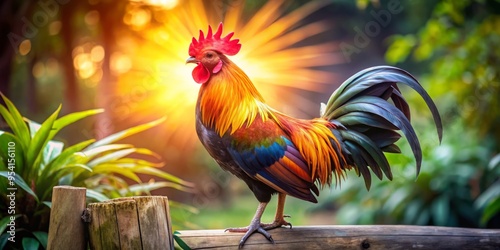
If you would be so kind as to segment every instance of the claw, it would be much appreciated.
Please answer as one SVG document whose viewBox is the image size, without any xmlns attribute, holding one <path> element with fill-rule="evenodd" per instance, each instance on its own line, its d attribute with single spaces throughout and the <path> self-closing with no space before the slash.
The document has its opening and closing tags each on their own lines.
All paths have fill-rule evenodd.
<svg viewBox="0 0 500 250">
<path fill-rule="evenodd" d="M 231 228 L 225 229 L 225 232 L 238 232 L 240 233 L 245 232 L 244 236 L 241 239 L 239 243 L 239 250 L 243 247 L 245 243 L 251 235 L 257 232 L 261 234 L 268 240 L 273 244 L 275 244 L 274 240 L 269 232 L 265 231 L 277 228 L 283 226 L 290 226 L 290 230 L 292 228 L 292 224 L 288 222 L 283 219 L 284 220 L 279 220 L 272 222 L 274 223 L 266 224 L 260 223 L 260 221 L 252 221 L 250 225 L 248 227 L 238 228 Z"/>
<path fill-rule="evenodd" d="M 241 249 L 250 236 L 256 232 L 261 234 L 266 237 L 267 240 L 274 244 L 274 241 L 271 235 L 265 230 L 270 230 L 276 228 L 284 226 L 290 226 L 290 230 L 292 228 L 292 224 L 286 221 L 284 218 L 289 218 L 289 215 L 283 215 L 283 210 L 285 199 L 285 194 L 280 193 L 279 198 L 277 210 L 274 222 L 269 224 L 260 223 L 261 218 L 267 204 L 267 202 L 260 202 L 256 212 L 249 226 L 241 228 L 228 228 L 223 232 L 234 232 L 245 233 L 241 239 L 239 243 L 239 249 Z"/>
<path fill-rule="evenodd" d="M 270 233 L 268 233 L 264 227 L 263 228 L 264 224 L 261 224 L 260 221 L 252 221 L 252 222 L 248 227 L 238 228 L 229 228 L 224 231 L 227 232 L 245 232 L 244 236 L 241 239 L 239 243 L 239 250 L 243 247 L 245 243 L 251 235 L 257 232 L 261 234 L 268 240 L 273 244 L 275 243 Z"/>
<path fill-rule="evenodd" d="M 290 230 L 292 228 L 292 224 L 286 221 L 282 218 L 280 219 L 276 219 L 273 223 L 265 224 L 261 224 L 261 225 L 264 229 L 269 230 L 276 228 L 278 228 L 284 226 L 290 226 Z"/>
<path fill-rule="evenodd" d="M 273 244 L 275 244 L 275 243 L 271 235 L 261 227 L 259 226 L 258 228 L 252 231 L 249 230 L 241 239 L 239 243 L 239 249 L 243 248 L 244 245 L 247 240 L 253 233 L 257 232 L 263 235 L 268 240 Z"/>
</svg>

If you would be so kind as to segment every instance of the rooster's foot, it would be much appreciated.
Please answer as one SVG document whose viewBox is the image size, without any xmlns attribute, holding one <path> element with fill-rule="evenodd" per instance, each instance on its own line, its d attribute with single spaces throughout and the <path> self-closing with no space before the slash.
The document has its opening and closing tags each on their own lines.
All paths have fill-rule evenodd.
<svg viewBox="0 0 500 250">
<path fill-rule="evenodd" d="M 236 228 L 229 228 L 224 231 L 229 232 L 245 232 L 244 236 L 241 239 L 239 243 L 239 248 L 243 247 L 247 239 L 253 234 L 257 232 L 263 235 L 272 243 L 274 244 L 274 241 L 271 235 L 265 230 L 268 228 L 264 227 L 269 224 L 263 224 L 259 222 L 261 221 L 255 220 L 251 222 L 251 223 L 248 227 Z"/>
</svg>

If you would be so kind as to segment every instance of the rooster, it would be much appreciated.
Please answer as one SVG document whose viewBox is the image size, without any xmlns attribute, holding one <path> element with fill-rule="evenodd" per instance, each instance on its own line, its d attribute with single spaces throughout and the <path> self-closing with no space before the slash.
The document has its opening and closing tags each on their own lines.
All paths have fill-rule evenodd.
<svg viewBox="0 0 500 250">
<path fill-rule="evenodd" d="M 422 159 L 420 144 L 410 121 L 410 110 L 396 83 L 408 85 L 421 95 L 432 113 L 440 142 L 442 137 L 442 125 L 439 113 L 431 98 L 414 77 L 404 70 L 388 66 L 381 66 L 365 69 L 346 80 L 332 95 L 326 105 L 322 104 L 321 117 L 310 120 L 297 119 L 282 113 L 268 106 L 247 75 L 226 56 L 236 55 L 242 47 L 238 39 L 231 39 L 234 31 L 222 38 L 223 27 L 222 22 L 214 34 L 210 25 L 206 37 L 201 29 L 198 41 L 194 36 L 189 47 L 189 57 L 186 62 L 196 64 L 191 77 L 201 85 L 196 106 L 196 129 L 199 139 L 208 152 L 223 169 L 233 174 L 246 183 L 259 202 L 256 212 L 249 226 L 241 228 L 230 228 L 225 231 L 245 233 L 239 243 L 240 248 L 253 233 L 258 232 L 274 243 L 271 235 L 267 230 L 292 225 L 285 220 L 284 211 L 285 199 L 287 195 L 307 201 L 316 203 L 319 189 L 334 182 L 339 184 L 348 170 L 354 169 L 358 175 L 363 177 L 367 190 L 371 184 L 370 170 L 381 180 L 383 175 L 392 180 L 391 168 L 383 152 L 400 153 L 400 149 L 394 144 L 402 136 L 396 131 L 401 131 L 407 139 L 416 160 L 416 171 L 418 176 Z M 261 217 L 273 194 L 278 194 L 278 204 L 274 222 L 267 224 L 261 223 Z"/>
</svg>

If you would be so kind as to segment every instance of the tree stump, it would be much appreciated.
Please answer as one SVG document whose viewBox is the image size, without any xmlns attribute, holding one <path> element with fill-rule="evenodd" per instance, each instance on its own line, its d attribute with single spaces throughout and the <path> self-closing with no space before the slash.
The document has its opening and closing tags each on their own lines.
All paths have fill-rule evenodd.
<svg viewBox="0 0 500 250">
<path fill-rule="evenodd" d="M 90 215 L 89 230 L 89 236 L 90 248 L 95 250 L 122 249 L 141 249 L 145 250 L 149 249 L 153 250 L 158 249 L 173 249 L 173 244 L 171 224 L 169 216 L 169 206 L 167 197 L 157 196 L 144 196 L 140 197 L 131 197 L 114 199 L 106 202 L 96 203 L 92 203 L 88 205 L 88 211 Z"/>
<path fill-rule="evenodd" d="M 52 206 L 50 215 L 50 219 L 47 250 L 63 250 L 68 249 L 83 250 L 88 246 L 85 238 L 85 226 L 80 217 L 85 209 L 86 203 L 86 189 L 77 187 L 65 186 L 57 186 L 53 188 L 52 201 Z"/>
</svg>

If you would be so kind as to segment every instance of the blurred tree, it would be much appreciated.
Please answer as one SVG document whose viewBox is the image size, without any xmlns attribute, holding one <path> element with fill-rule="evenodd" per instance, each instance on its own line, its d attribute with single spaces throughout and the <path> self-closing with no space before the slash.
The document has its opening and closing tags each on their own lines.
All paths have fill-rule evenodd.
<svg viewBox="0 0 500 250">
<path fill-rule="evenodd" d="M 71 112 L 81 109 L 81 83 L 93 76 L 99 75 L 88 81 L 102 82 L 105 98 L 107 90 L 114 80 L 110 75 L 109 65 L 112 52 L 118 36 L 127 28 L 122 21 L 128 1 L 69 1 L 65 0 L 41 1 L 24 1 L 6 0 L 0 4 L 2 14 L 0 22 L 2 35 L 9 39 L 1 41 L 2 56 L 0 62 L 1 82 L 1 91 L 8 95 L 13 82 L 12 75 L 19 70 L 28 71 L 28 84 L 24 87 L 28 96 L 27 100 L 30 113 L 36 113 L 38 106 L 36 90 L 46 76 L 49 60 L 54 59 L 58 69 L 62 69 L 60 74 L 64 77 L 58 81 L 63 85 L 64 93 L 65 112 Z M 100 53 L 89 54 L 97 46 L 101 49 Z M 81 54 L 86 54 L 78 59 L 76 57 Z M 100 64 L 92 65 L 96 62 Z"/>
<path fill-rule="evenodd" d="M 10 81 L 14 56 L 18 49 L 11 43 L 12 39 L 20 43 L 15 37 L 9 38 L 9 34 L 16 31 L 19 35 L 21 28 L 21 22 L 19 22 L 20 17 L 26 14 L 29 5 L 27 1 L 5 0 L 0 3 L 0 36 L 4 38 L 8 38 L 10 39 L 0 39 L 0 89 L 1 93 L 9 94 L 9 83 Z"/>
</svg>

